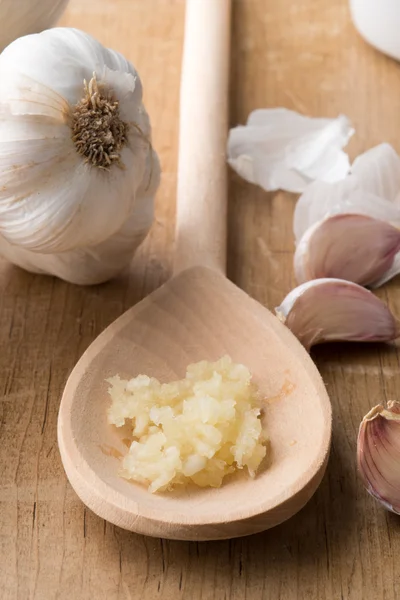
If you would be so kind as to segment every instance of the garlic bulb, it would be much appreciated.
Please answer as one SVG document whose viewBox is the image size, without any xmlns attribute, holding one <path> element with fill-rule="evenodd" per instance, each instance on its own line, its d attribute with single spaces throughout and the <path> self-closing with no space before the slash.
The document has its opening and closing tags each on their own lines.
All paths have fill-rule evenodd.
<svg viewBox="0 0 400 600">
<path fill-rule="evenodd" d="M 381 285 L 400 272 L 400 257 L 396 249 L 397 233 L 394 228 L 400 228 L 400 158 L 389 144 L 382 144 L 357 157 L 351 168 L 351 174 L 343 180 L 335 183 L 316 181 L 308 187 L 297 203 L 294 216 L 294 230 L 297 248 L 296 265 L 299 281 L 303 281 L 309 268 L 307 263 L 310 252 L 309 243 L 312 238 L 314 243 L 311 262 L 318 263 L 318 276 L 329 276 L 352 277 L 354 281 L 374 287 Z M 335 215 L 361 215 L 380 222 L 350 218 L 327 221 Z M 352 265 L 346 268 L 347 274 L 343 274 L 343 256 L 347 253 Z M 322 268 L 322 260 L 317 254 L 323 255 L 331 252 L 329 259 L 329 266 L 325 263 Z M 337 249 L 335 239 L 341 237 L 341 247 Z M 351 255 L 357 245 L 357 254 Z"/>
<path fill-rule="evenodd" d="M 400 335 L 400 324 L 390 311 L 387 306 L 369 291 L 357 284 L 339 279 L 324 278 L 310 281 L 299 286 L 290 292 L 276 310 L 277 315 L 297 337 L 308 351 L 315 344 L 333 341 L 361 341 L 365 342 L 393 340 Z"/>
<path fill-rule="evenodd" d="M 394 258 L 400 250 L 400 229 L 394 227 L 390 224 L 364 215 L 350 214 L 338 214 L 324 219 L 309 228 L 302 237 L 296 249 L 294 264 L 296 278 L 299 283 L 319 278 L 340 278 L 366 286 L 371 285 L 378 280 L 393 266 Z"/>
<path fill-rule="evenodd" d="M 75 29 L 56 28 L 18 39 L 5 49 L 0 56 L 0 242 L 0 252 L 12 262 L 31 271 L 52 274 L 74 283 L 87 284 L 102 282 L 114 276 L 129 263 L 134 251 L 147 234 L 153 219 L 153 198 L 159 183 L 160 169 L 156 153 L 152 150 L 150 124 L 142 102 L 141 80 L 132 65 L 119 53 L 105 48 L 90 36 Z"/>
<path fill-rule="evenodd" d="M 365 487 L 370 494 L 381 502 L 385 508 L 400 515 L 400 403 L 390 401 L 386 409 L 381 405 L 375 406 L 364 418 L 360 425 L 357 446 L 357 457 L 358 469 Z"/>
<path fill-rule="evenodd" d="M 0 51 L 17 38 L 32 33 L 36 33 L 48 28 L 54 24 L 61 15 L 66 5 L 68 0 L 0 0 L 0 23 L 2 24 L 0 36 Z"/>
</svg>

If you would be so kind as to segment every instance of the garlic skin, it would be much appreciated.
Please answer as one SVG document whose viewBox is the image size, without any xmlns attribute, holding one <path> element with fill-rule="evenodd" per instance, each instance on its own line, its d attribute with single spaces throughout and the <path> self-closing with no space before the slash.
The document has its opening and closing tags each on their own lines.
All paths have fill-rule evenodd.
<svg viewBox="0 0 400 600">
<path fill-rule="evenodd" d="M 357 444 L 357 463 L 359 472 L 364 485 L 368 492 L 375 498 L 387 509 L 400 515 L 400 402 L 389 402 L 387 409 L 380 405 L 374 407 L 363 419 L 360 425 Z"/>
<path fill-rule="evenodd" d="M 20 37 L 25 35 L 42 31 L 52 26 L 59 18 L 63 12 L 69 0 L 0 0 L 0 22 L 2 25 L 0 35 L 0 52 L 13 41 Z"/>
<path fill-rule="evenodd" d="M 400 226 L 400 158 L 392 147 L 388 143 L 383 143 L 358 156 L 351 167 L 351 173 L 344 179 L 335 183 L 329 183 L 322 181 L 316 181 L 310 184 L 297 202 L 294 215 L 294 232 L 297 244 L 308 228 L 317 222 L 335 214 L 360 214 L 391 223 L 396 226 Z"/>
<path fill-rule="evenodd" d="M 336 278 L 348 280 L 363 286 L 374 285 L 393 265 L 396 254 L 400 251 L 400 229 L 394 227 L 390 224 L 364 215 L 350 214 L 337 214 L 316 223 L 309 228 L 302 237 L 296 249 L 294 260 L 295 275 L 299 284 L 313 279 L 324 278 Z"/>
<path fill-rule="evenodd" d="M 90 36 L 76 29 L 56 28 L 19 39 L 6 48 L 0 56 L 0 242 L 0 252 L 12 262 L 30 271 L 55 275 L 72 283 L 85 284 L 100 283 L 115 276 L 128 265 L 135 250 L 147 234 L 153 219 L 153 202 L 160 178 L 160 168 L 157 156 L 152 147 L 150 123 L 142 102 L 142 84 L 132 65 L 119 53 L 105 48 Z"/>
<path fill-rule="evenodd" d="M 302 192 L 314 180 L 333 182 L 343 179 L 351 169 L 348 155 L 341 149 L 346 146 L 354 131 L 347 117 L 340 115 L 336 119 L 324 118 L 311 118 L 285 108 L 256 109 L 249 116 L 245 126 L 240 125 L 230 129 L 227 147 L 228 163 L 242 178 L 261 187 L 266 191 L 285 190 L 292 192 Z"/>
<path fill-rule="evenodd" d="M 302 247 L 298 254 L 304 254 L 308 238 L 315 233 L 311 228 L 316 227 L 327 219 L 336 215 L 360 215 L 383 222 L 395 228 L 400 228 L 400 158 L 390 144 L 381 144 L 360 155 L 354 162 L 351 168 L 351 174 L 341 181 L 332 184 L 317 180 L 309 186 L 297 202 L 294 215 L 294 231 L 297 247 Z M 364 281 L 364 277 L 371 269 L 371 274 L 366 277 L 367 282 L 362 284 L 377 288 L 400 272 L 400 258 L 397 253 L 388 264 L 386 271 L 373 273 L 369 262 L 383 265 L 382 252 L 388 251 L 390 256 L 395 243 L 396 232 L 387 230 L 391 238 L 383 244 L 384 224 L 376 224 L 378 239 L 372 239 L 366 244 L 366 237 L 360 235 L 360 229 L 357 233 L 358 241 L 363 243 L 363 250 L 366 260 L 360 260 L 358 267 L 354 263 L 354 272 L 363 272 L 361 279 L 354 277 L 355 282 Z M 373 259 L 374 250 L 372 245 L 376 245 L 377 256 Z M 351 240 L 346 238 L 345 243 L 351 245 Z M 349 239 L 353 235 L 349 229 L 348 233 Z M 339 275 L 338 266 L 334 271 Z M 323 245 L 328 244 L 326 239 Z"/>
<path fill-rule="evenodd" d="M 340 279 L 324 278 L 306 282 L 290 292 L 279 306 L 275 310 L 278 317 L 294 334 L 308 351 L 315 344 L 336 341 L 382 342 L 396 339 L 400 334 L 400 323 L 392 314 L 386 305 L 366 289 L 354 283 Z"/>
</svg>

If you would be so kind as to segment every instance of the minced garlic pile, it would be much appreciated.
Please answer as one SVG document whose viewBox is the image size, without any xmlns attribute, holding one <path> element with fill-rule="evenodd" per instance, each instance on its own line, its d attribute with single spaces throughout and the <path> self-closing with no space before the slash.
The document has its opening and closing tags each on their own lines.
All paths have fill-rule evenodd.
<svg viewBox="0 0 400 600">
<path fill-rule="evenodd" d="M 249 474 L 254 475 L 266 453 L 265 438 L 262 431 L 258 394 L 248 369 L 240 364 L 235 364 L 226 356 L 215 363 L 204 361 L 188 366 L 185 379 L 161 385 L 157 379 L 142 375 L 128 381 L 122 380 L 117 375 L 108 380 L 111 385 L 109 392 L 112 402 L 108 412 L 109 423 L 120 427 L 131 421 L 133 440 L 128 453 L 122 460 L 121 476 L 149 485 L 149 492 L 168 490 L 178 484 L 186 484 L 191 481 L 200 486 L 219 487 L 225 475 L 247 466 Z"/>
</svg>

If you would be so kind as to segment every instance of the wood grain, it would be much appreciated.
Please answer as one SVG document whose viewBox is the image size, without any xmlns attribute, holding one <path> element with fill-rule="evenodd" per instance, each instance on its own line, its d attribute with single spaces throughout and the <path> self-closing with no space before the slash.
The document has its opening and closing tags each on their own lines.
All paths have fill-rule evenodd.
<svg viewBox="0 0 400 600">
<path fill-rule="evenodd" d="M 162 160 L 164 175 L 157 205 L 157 219 L 150 236 L 133 262 L 130 276 L 102 286 L 85 289 L 24 273 L 1 262 L 0 335 L 0 374 L 2 395 L 0 419 L 0 586 L 2 600 L 63 600 L 68 598 L 106 600 L 225 600 L 397 600 L 400 596 L 400 519 L 384 511 L 365 493 L 357 477 L 354 452 L 359 421 L 368 408 L 384 399 L 397 399 L 400 385 L 399 348 L 336 345 L 319 349 L 314 355 L 332 398 L 334 417 L 333 448 L 325 479 L 311 502 L 292 520 L 263 534 L 238 540 L 209 543 L 168 542 L 134 535 L 109 525 L 85 509 L 66 482 L 55 442 L 58 404 L 66 378 L 85 348 L 111 321 L 166 279 L 171 269 L 177 142 L 177 111 L 184 5 L 182 0 L 72 0 L 62 23 L 84 29 L 132 58 L 144 80 L 146 102 L 154 123 L 154 141 Z M 231 90 L 231 123 L 243 122 L 251 109 L 266 106 L 285 106 L 313 115 L 336 116 L 340 111 L 350 116 L 358 131 L 350 146 L 352 156 L 381 141 L 390 141 L 400 152 L 399 131 L 400 66 L 364 44 L 352 27 L 346 0 L 235 0 L 233 13 Z M 268 195 L 231 175 L 229 217 L 229 275 L 236 283 L 268 307 L 276 306 L 293 285 L 291 220 L 295 198 L 288 194 Z M 400 315 L 399 283 L 393 282 L 378 293 Z"/>
<path fill-rule="evenodd" d="M 229 96 L 229 80 L 232 0 L 205 1 L 201 0 L 187 0 L 186 4 L 180 87 L 178 161 L 175 240 L 174 249 L 174 274 L 200 264 L 226 273 L 227 237 L 227 181 L 226 142 L 228 134 Z"/>
</svg>

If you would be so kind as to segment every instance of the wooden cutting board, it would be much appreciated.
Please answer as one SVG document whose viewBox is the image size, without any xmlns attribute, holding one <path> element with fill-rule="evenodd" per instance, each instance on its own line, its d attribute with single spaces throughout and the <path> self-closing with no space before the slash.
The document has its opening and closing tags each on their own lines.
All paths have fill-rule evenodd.
<svg viewBox="0 0 400 600">
<path fill-rule="evenodd" d="M 180 600 L 397 600 L 400 596 L 400 519 L 383 511 L 364 491 L 356 476 L 355 453 L 357 428 L 364 413 L 381 399 L 397 399 L 400 386 L 399 356 L 396 348 L 339 345 L 317 349 L 314 356 L 329 390 L 334 416 L 333 446 L 327 473 L 316 495 L 296 517 L 279 527 L 253 537 L 214 543 L 169 542 L 138 536 L 111 526 L 86 509 L 67 483 L 57 450 L 56 428 L 59 399 L 67 377 L 82 352 L 109 323 L 168 278 L 171 268 L 175 197 L 179 82 L 184 0 L 71 0 L 61 24 L 81 28 L 126 54 L 138 67 L 144 83 L 146 105 L 154 123 L 154 143 L 160 154 L 164 173 L 157 204 L 157 219 L 150 236 L 132 264 L 130 274 L 106 285 L 86 289 L 24 273 L 0 262 L 0 387 L 2 394 L 0 409 L 0 587 L 2 600 L 154 600 L 158 598 Z M 352 156 L 381 141 L 389 141 L 400 152 L 400 66 L 367 47 L 352 28 L 346 0 L 235 0 L 233 21 L 231 123 L 243 123 L 252 108 L 281 105 L 315 116 L 336 116 L 340 111 L 350 116 L 358 132 L 349 147 Z M 293 237 L 290 223 L 296 198 L 288 193 L 267 194 L 230 175 L 228 276 L 260 302 L 273 309 L 294 284 L 292 269 Z M 393 282 L 378 293 L 400 315 L 400 283 Z"/>
</svg>

